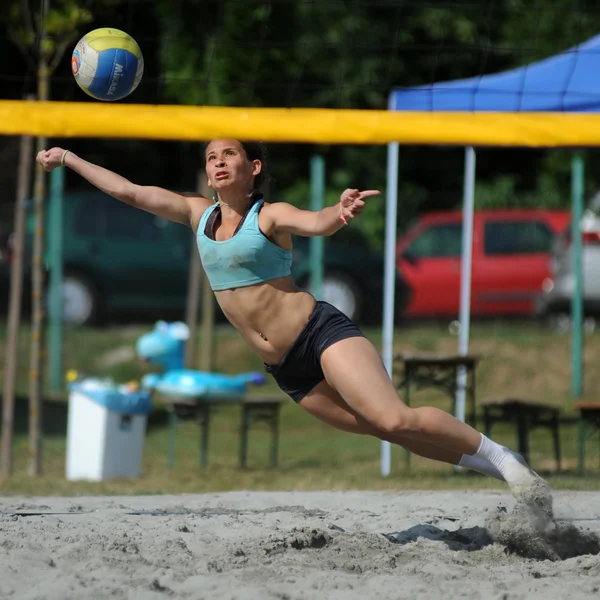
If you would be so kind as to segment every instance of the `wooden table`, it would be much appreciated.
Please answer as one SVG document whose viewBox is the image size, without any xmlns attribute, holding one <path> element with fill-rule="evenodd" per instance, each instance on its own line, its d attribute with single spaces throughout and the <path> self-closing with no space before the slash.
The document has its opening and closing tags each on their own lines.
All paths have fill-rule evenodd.
<svg viewBox="0 0 600 600">
<path fill-rule="evenodd" d="M 480 357 L 475 355 L 446 355 L 398 353 L 394 356 L 394 361 L 403 364 L 403 372 L 396 385 L 402 399 L 406 405 L 411 406 L 411 391 L 428 387 L 432 387 L 447 393 L 451 399 L 451 413 L 456 414 L 456 394 L 458 390 L 458 379 L 459 369 L 464 368 L 466 372 L 466 378 L 465 391 L 470 410 L 465 416 L 465 421 L 475 426 L 476 416 L 475 373 Z M 406 467 L 410 467 L 410 452 L 407 451 L 405 457 Z"/>
<path fill-rule="evenodd" d="M 575 405 L 579 412 L 578 429 L 578 473 L 583 476 L 585 469 L 585 459 L 586 441 L 590 438 L 597 434 L 600 440 L 600 402 L 579 402 Z"/>
<path fill-rule="evenodd" d="M 410 406 L 412 390 L 428 387 L 434 387 L 447 393 L 451 397 L 452 414 L 455 414 L 456 406 L 456 394 L 458 390 L 458 374 L 461 367 L 466 369 L 467 376 L 465 390 L 471 412 L 466 414 L 466 421 L 475 424 L 476 418 L 475 373 L 480 357 L 475 355 L 462 356 L 458 355 L 414 354 L 404 353 L 399 353 L 395 355 L 394 360 L 403 364 L 403 374 L 397 386 L 402 395 L 402 400 Z"/>
<path fill-rule="evenodd" d="M 509 397 L 488 398 L 482 403 L 484 415 L 484 429 L 486 436 L 490 437 L 493 425 L 500 422 L 516 423 L 518 451 L 530 464 L 529 437 L 532 429 L 541 427 L 550 430 L 552 437 L 557 471 L 561 471 L 560 419 L 560 409 L 555 406 L 521 398 Z"/>
<path fill-rule="evenodd" d="M 193 418 L 198 422 L 200 430 L 200 451 L 199 462 L 201 467 L 206 467 L 208 463 L 208 451 L 211 415 L 214 408 L 235 404 L 241 406 L 240 437 L 240 468 L 247 468 L 247 454 L 249 438 L 249 431 L 253 424 L 262 422 L 267 424 L 271 433 L 270 467 L 276 467 L 278 463 L 280 408 L 282 404 L 288 401 L 287 397 L 280 394 L 247 395 L 243 396 L 237 395 L 228 397 L 221 395 L 213 397 L 203 396 L 199 398 L 175 397 L 162 394 L 160 399 L 167 407 L 169 418 L 168 467 L 173 469 L 175 462 L 175 447 L 178 422 L 183 418 Z"/>
</svg>

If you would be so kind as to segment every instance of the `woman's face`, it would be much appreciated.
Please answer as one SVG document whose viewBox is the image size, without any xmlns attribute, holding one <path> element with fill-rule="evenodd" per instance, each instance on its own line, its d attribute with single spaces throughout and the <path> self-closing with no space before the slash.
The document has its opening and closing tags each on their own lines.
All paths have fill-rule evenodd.
<svg viewBox="0 0 600 600">
<path fill-rule="evenodd" d="M 225 188 L 233 188 L 246 193 L 253 189 L 253 178 L 260 173 L 262 165 L 260 160 L 249 161 L 240 142 L 232 139 L 212 140 L 205 151 L 206 169 L 209 185 L 217 192 Z"/>
</svg>

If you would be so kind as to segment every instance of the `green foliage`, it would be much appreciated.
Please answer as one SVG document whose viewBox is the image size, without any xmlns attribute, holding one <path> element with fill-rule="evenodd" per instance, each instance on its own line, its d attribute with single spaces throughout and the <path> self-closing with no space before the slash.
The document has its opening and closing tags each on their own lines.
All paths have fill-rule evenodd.
<svg viewBox="0 0 600 600">
<path fill-rule="evenodd" d="M 475 192 L 476 204 L 479 209 L 510 208 L 544 208 L 551 209 L 568 207 L 570 198 L 561 195 L 554 182 L 546 173 L 539 177 L 537 189 L 524 192 L 517 189 L 517 178 L 513 175 L 503 175 L 490 182 L 477 183 Z"/>
<path fill-rule="evenodd" d="M 80 37 L 82 27 L 92 22 L 95 13 L 108 9 L 113 9 L 124 0 L 95 0 L 92 7 L 92 2 L 88 0 L 84 2 L 80 0 L 53 0 L 48 3 L 48 10 L 45 18 L 42 23 L 42 3 L 31 0 L 12 0 L 9 4 L 4 18 L 10 38 L 19 48 L 25 57 L 31 62 L 35 63 L 39 57 L 43 57 L 50 65 L 51 72 L 57 65 L 67 48 Z"/>
<path fill-rule="evenodd" d="M 542 0 L 505 0 L 505 17 L 501 25 L 502 41 L 513 53 L 516 65 L 543 59 L 561 51 L 565 51 L 598 33 L 598 24 L 597 3 L 584 0 L 553 0 L 549 3 Z"/>
</svg>

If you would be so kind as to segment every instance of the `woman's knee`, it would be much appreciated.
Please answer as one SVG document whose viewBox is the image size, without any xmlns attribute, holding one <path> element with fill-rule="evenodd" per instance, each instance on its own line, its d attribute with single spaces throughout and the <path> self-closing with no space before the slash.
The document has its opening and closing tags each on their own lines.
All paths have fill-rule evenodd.
<svg viewBox="0 0 600 600">
<path fill-rule="evenodd" d="M 400 409 L 382 416 L 373 425 L 385 435 L 400 436 L 404 435 L 408 436 L 418 434 L 421 430 L 421 419 L 419 413 L 413 409 L 404 406 Z"/>
</svg>

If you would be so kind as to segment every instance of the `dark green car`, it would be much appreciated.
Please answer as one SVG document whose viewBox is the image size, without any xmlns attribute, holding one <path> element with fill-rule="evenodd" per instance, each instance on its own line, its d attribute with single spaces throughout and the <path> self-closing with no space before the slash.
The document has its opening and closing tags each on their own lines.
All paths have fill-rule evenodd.
<svg viewBox="0 0 600 600">
<path fill-rule="evenodd" d="M 64 273 L 64 321 L 76 325 L 93 323 L 118 314 L 145 315 L 181 318 L 185 307 L 188 282 L 188 271 L 194 236 L 189 228 L 133 208 L 99 192 L 65 196 L 64 204 L 64 235 L 63 239 Z M 337 237 L 326 240 L 322 297 L 357 321 L 368 322 L 381 318 L 383 275 L 383 257 L 360 244 L 335 241 Z M 299 286 L 308 286 L 310 274 L 307 238 L 295 238 L 292 275 Z M 405 300 L 401 284 L 397 289 L 397 314 L 401 313 Z M 31 248 L 32 219 L 29 215 L 27 247 Z"/>
</svg>

